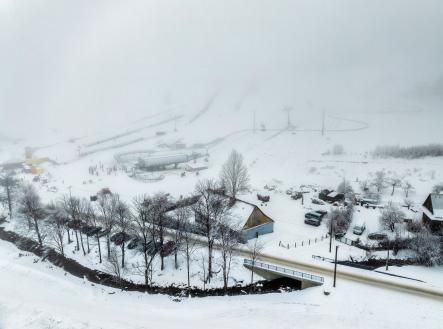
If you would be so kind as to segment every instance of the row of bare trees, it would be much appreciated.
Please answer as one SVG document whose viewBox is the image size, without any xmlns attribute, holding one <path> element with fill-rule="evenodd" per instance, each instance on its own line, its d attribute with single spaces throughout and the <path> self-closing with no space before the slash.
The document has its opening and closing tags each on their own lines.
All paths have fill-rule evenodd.
<svg viewBox="0 0 443 329">
<path fill-rule="evenodd" d="M 152 253 L 147 246 L 154 244 L 160 251 L 167 237 L 175 242 L 174 259 L 175 268 L 179 268 L 178 255 L 183 253 L 186 263 L 188 287 L 190 284 L 190 271 L 194 252 L 200 247 L 207 247 L 207 253 L 204 257 L 204 283 L 210 282 L 214 274 L 214 247 L 220 251 L 220 264 L 225 289 L 227 289 L 232 260 L 241 238 L 239 232 L 240 228 L 230 210 L 238 193 L 248 189 L 249 176 L 242 155 L 233 150 L 221 171 L 219 181 L 205 180 L 198 182 L 193 193 L 194 203 L 172 207 L 173 203 L 165 193 L 138 196 L 130 203 L 121 200 L 117 194 L 105 193 L 98 195 L 97 202 L 67 194 L 48 204 L 43 203 L 35 187 L 31 184 L 20 186 L 13 175 L 0 176 L 0 186 L 4 189 L 6 197 L 1 199 L 8 208 L 9 215 L 12 219 L 13 205 L 17 203 L 17 212 L 27 223 L 28 230 L 34 232 L 40 245 L 48 243 L 64 256 L 66 252 L 66 244 L 74 243 L 74 251 L 80 252 L 85 256 L 91 252 L 91 245 L 96 246 L 99 264 L 103 262 L 101 239 L 105 239 L 107 262 L 111 264 L 112 271 L 119 276 L 127 266 L 125 258 L 126 250 L 126 242 L 120 243 L 118 253 L 111 244 L 111 237 L 117 233 L 125 236 L 137 237 L 141 244 L 142 262 L 132 264 L 132 270 L 144 276 L 146 285 L 152 284 L 153 262 L 157 255 L 160 261 L 160 270 L 165 269 L 164 252 Z M 197 224 L 200 238 L 194 234 Z M 20 187 L 22 193 L 16 193 Z"/>
<path fill-rule="evenodd" d="M 81 231 L 85 227 L 98 229 L 94 234 L 100 263 L 102 262 L 101 237 L 106 238 L 107 260 L 111 265 L 114 274 L 121 275 L 123 269 L 127 267 L 125 263 L 125 242 L 120 244 L 119 259 L 116 265 L 118 255 L 111 246 L 111 236 L 116 233 L 139 238 L 141 242 L 142 263 L 131 264 L 134 271 L 144 276 L 146 285 L 152 284 L 152 264 L 155 257 L 160 256 L 160 271 L 164 269 L 164 254 L 160 252 L 155 255 L 146 248 L 150 243 L 155 245 L 161 250 L 166 238 L 172 238 L 177 247 L 174 252 L 175 268 L 178 268 L 178 254 L 183 253 L 186 263 L 188 287 L 190 284 L 190 269 L 193 258 L 193 254 L 199 245 L 206 245 L 208 251 L 207 256 L 204 282 L 209 283 L 214 273 L 214 257 L 213 252 L 215 243 L 220 252 L 221 267 L 225 289 L 227 290 L 232 259 L 240 240 L 239 230 L 230 211 L 230 198 L 218 193 L 213 192 L 221 187 L 214 181 L 206 180 L 198 183 L 195 192 L 198 198 L 194 204 L 178 207 L 167 215 L 172 203 L 166 194 L 158 193 L 152 196 L 138 196 L 130 205 L 123 201 L 115 194 L 100 195 L 96 203 L 70 195 L 65 195 L 58 200 L 47 205 L 43 204 L 37 191 L 33 185 L 25 185 L 19 200 L 18 211 L 28 223 L 28 229 L 34 231 L 41 246 L 45 241 L 65 256 L 66 243 L 75 243 L 74 249 L 84 255 L 91 253 L 90 236 Z M 197 223 L 201 229 L 205 242 L 201 241 L 193 232 L 191 216 L 195 216 Z"/>
</svg>

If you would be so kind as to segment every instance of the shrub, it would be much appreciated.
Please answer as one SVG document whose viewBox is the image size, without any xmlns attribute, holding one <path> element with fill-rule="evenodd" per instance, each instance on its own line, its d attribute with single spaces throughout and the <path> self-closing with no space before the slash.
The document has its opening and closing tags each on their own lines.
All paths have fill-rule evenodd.
<svg viewBox="0 0 443 329">
<path fill-rule="evenodd" d="M 388 158 L 388 157 L 397 158 L 414 159 L 426 157 L 436 157 L 443 156 L 443 144 L 429 144 L 427 145 L 411 146 L 407 147 L 395 146 L 377 146 L 372 153 L 373 157 Z"/>
</svg>

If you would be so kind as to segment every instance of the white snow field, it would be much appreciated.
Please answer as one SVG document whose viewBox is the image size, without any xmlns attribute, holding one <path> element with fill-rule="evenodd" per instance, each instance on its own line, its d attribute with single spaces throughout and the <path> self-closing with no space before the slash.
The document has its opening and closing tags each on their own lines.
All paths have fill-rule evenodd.
<svg viewBox="0 0 443 329">
<path fill-rule="evenodd" d="M 97 329 L 101 328 L 112 329 L 136 329 L 160 327 L 165 328 L 277 328 L 407 328 L 440 328 L 443 320 L 442 301 L 411 294 L 393 291 L 347 281 L 343 282 L 339 281 L 336 288 L 329 288 L 332 294 L 328 296 L 323 295 L 324 286 L 290 293 L 230 297 L 184 298 L 177 302 L 166 296 L 124 292 L 89 283 L 65 273 L 60 269 L 26 253 L 22 253 L 11 244 L 0 241 L 0 329 L 39 329 L 43 328 L 60 329 Z M 331 282 L 327 279 L 326 286 L 330 286 Z"/>
</svg>

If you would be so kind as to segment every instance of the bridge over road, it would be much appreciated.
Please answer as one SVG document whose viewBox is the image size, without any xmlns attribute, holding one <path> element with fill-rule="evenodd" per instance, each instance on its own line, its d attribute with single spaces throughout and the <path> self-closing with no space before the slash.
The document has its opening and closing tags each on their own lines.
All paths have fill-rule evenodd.
<svg viewBox="0 0 443 329">
<path fill-rule="evenodd" d="M 266 263 L 261 262 L 256 260 L 255 262 L 249 259 L 244 259 L 244 266 L 249 269 L 266 279 L 271 280 L 283 277 L 289 278 L 301 282 L 301 289 L 316 286 L 323 285 L 324 281 L 323 277 L 287 268 Z"/>
</svg>

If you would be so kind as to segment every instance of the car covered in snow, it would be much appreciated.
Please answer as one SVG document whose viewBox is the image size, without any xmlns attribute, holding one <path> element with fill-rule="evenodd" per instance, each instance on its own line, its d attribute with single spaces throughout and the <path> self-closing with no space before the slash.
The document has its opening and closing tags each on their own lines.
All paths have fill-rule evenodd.
<svg viewBox="0 0 443 329">
<path fill-rule="evenodd" d="M 304 222 L 309 225 L 318 226 L 320 225 L 322 220 L 326 213 L 327 212 L 319 211 L 312 211 L 305 214 L 305 218 Z"/>
<path fill-rule="evenodd" d="M 353 233 L 357 235 L 362 235 L 362 234 L 365 230 L 366 229 L 365 224 L 366 223 L 361 223 L 363 224 L 358 224 L 353 227 Z"/>
<path fill-rule="evenodd" d="M 384 240 L 388 239 L 388 237 L 386 233 L 380 232 L 376 232 L 368 234 L 368 239 L 372 240 L 376 240 L 381 241 L 379 240 Z"/>
</svg>

